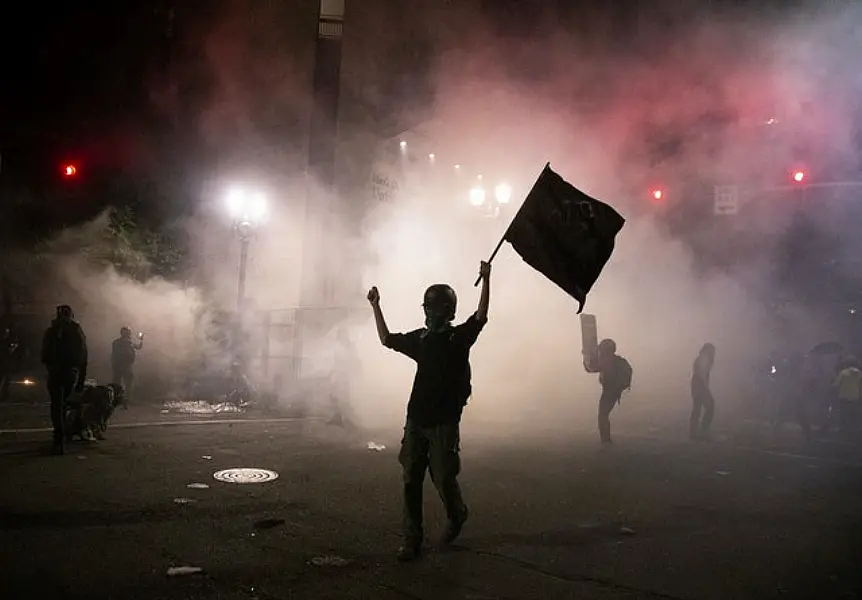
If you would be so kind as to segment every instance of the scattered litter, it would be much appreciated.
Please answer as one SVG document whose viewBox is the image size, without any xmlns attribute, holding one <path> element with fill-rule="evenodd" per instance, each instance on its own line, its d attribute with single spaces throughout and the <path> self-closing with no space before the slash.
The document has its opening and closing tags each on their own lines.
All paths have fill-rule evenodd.
<svg viewBox="0 0 862 600">
<path fill-rule="evenodd" d="M 197 501 L 194 499 L 188 498 L 184 498 L 180 497 L 182 498 L 176 498 L 172 501 L 177 504 L 189 504 L 194 503 Z"/>
<path fill-rule="evenodd" d="M 208 489 L 209 485 L 202 483 L 191 483 L 186 485 L 186 487 L 190 489 Z"/>
<path fill-rule="evenodd" d="M 203 569 L 198 567 L 184 566 L 178 567 L 172 567 L 168 568 L 167 573 L 168 576 L 186 575 L 202 573 Z"/>
<path fill-rule="evenodd" d="M 212 456 L 210 455 L 203 455 L 201 458 L 205 460 L 212 460 Z"/>
<path fill-rule="evenodd" d="M 632 535 L 636 532 L 634 530 L 628 527 L 621 527 L 619 531 L 620 531 L 621 534 L 628 535 Z"/>
<path fill-rule="evenodd" d="M 381 444 L 377 444 L 373 441 L 369 441 L 367 445 L 368 450 L 380 452 L 386 449 L 386 446 Z"/>
<path fill-rule="evenodd" d="M 714 473 L 717 475 L 722 476 L 726 476 L 730 474 L 730 472 L 729 471 L 719 470 Z"/>
<path fill-rule="evenodd" d="M 577 525 L 578 528 L 583 529 L 588 529 L 600 527 L 598 523 L 582 523 Z"/>
<path fill-rule="evenodd" d="M 168 414 L 171 412 L 167 409 L 164 409 L 159 412 L 162 414 Z"/>
<path fill-rule="evenodd" d="M 325 555 L 327 556 L 316 557 L 310 560 L 310 564 L 321 567 L 326 566 L 342 567 L 348 565 L 352 561 L 333 555 Z"/>
<path fill-rule="evenodd" d="M 77 459 L 81 460 L 85 460 L 87 457 L 83 455 L 79 455 L 78 454 Z"/>
<path fill-rule="evenodd" d="M 203 400 L 170 400 L 164 402 L 162 413 L 163 411 L 187 414 L 207 414 L 238 413 L 245 412 L 244 408 L 236 404 L 227 402 L 213 403 Z"/>
<path fill-rule="evenodd" d="M 276 527 L 285 523 L 285 519 L 273 518 L 265 519 L 254 523 L 254 529 L 270 529 Z"/>
</svg>

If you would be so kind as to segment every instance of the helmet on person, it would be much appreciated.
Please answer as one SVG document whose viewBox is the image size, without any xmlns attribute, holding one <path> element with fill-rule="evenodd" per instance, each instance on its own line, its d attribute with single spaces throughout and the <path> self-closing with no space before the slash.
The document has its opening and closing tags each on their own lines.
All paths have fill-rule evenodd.
<svg viewBox="0 0 862 600">
<path fill-rule="evenodd" d="M 600 355 L 612 355 L 616 353 L 617 346 L 615 340 L 608 338 L 601 341 L 598 346 L 598 350 Z"/>
<path fill-rule="evenodd" d="M 434 284 L 427 288 L 424 295 L 422 305 L 427 317 L 433 315 L 443 318 L 447 322 L 454 320 L 457 306 L 457 297 L 455 292 L 452 287 L 447 284 Z"/>
</svg>

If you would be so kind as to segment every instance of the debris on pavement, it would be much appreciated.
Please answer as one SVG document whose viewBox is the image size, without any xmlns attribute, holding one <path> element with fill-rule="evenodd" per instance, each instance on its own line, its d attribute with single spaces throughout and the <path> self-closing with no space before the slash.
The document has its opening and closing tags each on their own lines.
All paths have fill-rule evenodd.
<svg viewBox="0 0 862 600">
<path fill-rule="evenodd" d="M 386 446 L 381 444 L 377 444 L 373 441 L 369 441 L 367 445 L 367 449 L 371 451 L 378 451 L 376 452 L 382 451 L 386 449 Z"/>
<path fill-rule="evenodd" d="M 183 566 L 178 567 L 172 567 L 168 568 L 167 573 L 168 576 L 186 575 L 203 573 L 203 569 L 199 567 Z"/>
<path fill-rule="evenodd" d="M 201 458 L 205 460 L 212 460 L 212 456 L 210 455 L 203 455 Z"/>
<path fill-rule="evenodd" d="M 79 455 L 78 454 L 77 459 L 81 460 L 85 460 L 87 457 L 83 455 Z"/>
<path fill-rule="evenodd" d="M 190 489 L 208 489 L 209 485 L 202 483 L 191 483 L 186 485 L 186 487 Z"/>
<path fill-rule="evenodd" d="M 719 470 L 715 472 L 716 475 L 723 476 L 729 475 L 730 473 L 729 471 Z"/>
<path fill-rule="evenodd" d="M 285 523 L 285 519 L 275 518 L 271 518 L 258 521 L 254 523 L 254 528 L 259 530 L 264 529 L 270 529 L 276 527 Z"/>
<path fill-rule="evenodd" d="M 632 535 L 636 532 L 634 530 L 628 527 L 621 527 L 619 531 L 620 531 L 621 534 L 626 535 Z"/>
<path fill-rule="evenodd" d="M 189 504 L 197 502 L 197 500 L 189 498 L 185 498 L 181 497 L 179 498 L 174 498 L 173 502 L 177 504 Z"/>
<path fill-rule="evenodd" d="M 341 567 L 345 566 L 351 563 L 352 561 L 343 558 L 335 555 L 327 555 L 323 556 L 317 557 L 311 559 L 310 564 L 320 567 L 326 566 Z"/>
<path fill-rule="evenodd" d="M 164 402 L 162 413 L 164 411 L 185 414 L 211 414 L 234 413 L 240 413 L 245 412 L 244 408 L 233 403 L 227 402 L 212 403 L 204 400 L 169 400 Z"/>
</svg>

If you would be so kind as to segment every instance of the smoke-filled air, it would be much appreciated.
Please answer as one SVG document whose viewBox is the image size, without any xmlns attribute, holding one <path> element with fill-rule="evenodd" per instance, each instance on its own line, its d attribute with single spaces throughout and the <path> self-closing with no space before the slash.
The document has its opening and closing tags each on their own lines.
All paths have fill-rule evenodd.
<svg viewBox="0 0 862 600">
<path fill-rule="evenodd" d="M 304 48 L 294 40 L 315 17 L 311 3 L 298 2 L 275 17 L 264 8 L 225 10 L 188 37 L 199 49 L 152 83 L 152 102 L 162 116 L 192 126 L 219 161 L 219 172 L 199 181 L 199 207 L 184 225 L 192 239 L 194 274 L 181 284 L 154 278 L 142 284 L 110 271 L 96 272 L 71 253 L 61 268 L 81 301 L 80 314 L 96 358 L 106 364 L 109 343 L 124 323 L 147 334 L 138 377 L 156 374 L 173 388 L 207 353 L 223 366 L 208 323 L 216 312 L 235 310 L 239 247 L 223 209 L 228 187 L 252 183 L 267 196 L 268 214 L 249 245 L 248 302 L 284 326 L 271 328 L 267 374 L 258 361 L 251 367 L 261 388 L 273 387 L 285 403 L 302 387 L 324 414 L 339 327 L 302 339 L 301 384 L 294 381 L 294 311 L 299 305 L 346 309 L 343 325 L 358 351 L 359 369 L 349 375 L 351 412 L 361 425 L 386 426 L 402 421 L 415 364 L 380 345 L 365 295 L 371 285 L 379 286 L 383 311 L 392 332 L 422 327 L 422 294 L 430 283 L 450 283 L 458 293 L 457 321 L 467 318 L 476 308 L 478 288 L 473 287 L 480 260 L 487 260 L 545 163 L 582 191 L 615 207 L 627 219 L 613 255 L 587 299 L 584 312 L 597 315 L 599 338 L 611 337 L 634 368 L 633 389 L 625 395 L 620 416 L 687 417 L 692 362 L 705 341 L 716 344 L 715 396 L 745 402 L 754 366 L 780 343 L 804 348 L 833 335 L 834 324 L 797 304 L 783 310 L 784 331 L 793 330 L 794 340 L 777 339 L 772 293 L 778 284 L 773 250 L 788 222 L 763 218 L 734 226 L 762 231 L 763 248 L 718 269 L 705 266 L 693 252 L 699 241 L 721 249 L 722 239 L 695 210 L 670 227 L 661 212 L 686 201 L 712 209 L 712 188 L 687 185 L 693 180 L 720 181 L 739 173 L 746 178 L 787 163 L 782 157 L 753 154 L 751 141 L 768 127 L 812 128 L 824 153 L 839 153 L 848 141 L 849 98 L 860 85 L 855 72 L 840 73 L 862 59 L 851 25 L 860 21 L 859 7 L 750 15 L 700 12 L 668 3 L 667 18 L 644 18 L 637 48 L 611 36 L 615 23 L 545 11 L 530 17 L 533 33 L 514 36 L 469 1 L 385 16 L 380 2 L 348 3 L 340 103 L 342 118 L 339 151 L 338 198 L 330 211 L 319 209 L 320 185 L 304 168 L 314 40 Z M 578 304 L 504 245 L 493 261 L 489 321 L 472 352 L 473 392 L 464 426 L 518 437 L 552 429 L 594 432 L 598 380 L 583 369 Z M 431 86 L 432 95 L 405 95 L 392 109 L 408 126 L 377 137 L 355 104 L 382 102 L 388 92 L 383 82 L 399 79 L 399 34 L 428 38 L 430 64 L 417 90 Z M 511 201 L 497 217 L 482 215 L 470 203 L 470 186 L 483 185 L 489 194 L 501 182 L 512 186 Z M 389 33 L 365 38 L 350 51 L 351 28 L 375 21 Z M 312 239 L 325 235 L 327 252 L 309 259 Z M 664 186 L 662 203 L 650 198 L 650 186 Z M 353 69 L 368 56 L 377 56 L 374 68 Z M 273 114 L 294 124 L 276 131 Z M 336 290 L 328 295 L 306 293 L 309 288 Z M 67 245 L 84 230 L 55 241 Z"/>
</svg>

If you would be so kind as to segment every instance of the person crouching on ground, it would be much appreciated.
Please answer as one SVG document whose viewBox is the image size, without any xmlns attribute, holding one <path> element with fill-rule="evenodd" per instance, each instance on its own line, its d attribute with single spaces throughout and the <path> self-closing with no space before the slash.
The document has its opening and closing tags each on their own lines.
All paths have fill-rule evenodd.
<svg viewBox="0 0 862 600">
<path fill-rule="evenodd" d="M 471 383 L 470 351 L 487 321 L 490 287 L 490 263 L 482 262 L 479 269 L 482 285 L 477 311 L 460 325 L 453 326 L 457 302 L 454 290 L 446 284 L 434 284 L 425 291 L 423 302 L 425 327 L 406 333 L 390 333 L 380 307 L 380 294 L 375 286 L 366 295 L 372 307 L 379 339 L 383 345 L 412 359 L 418 364 L 407 409 L 407 414 L 399 457 L 403 472 L 403 526 L 404 544 L 397 554 L 400 561 L 413 560 L 421 555 L 424 535 L 423 524 L 423 484 L 426 470 L 430 470 L 431 478 L 445 507 L 449 524 L 443 536 L 443 543 L 452 543 L 460 534 L 468 514 L 457 478 L 460 472 L 460 422 L 463 410 L 472 392 Z"/>
</svg>

